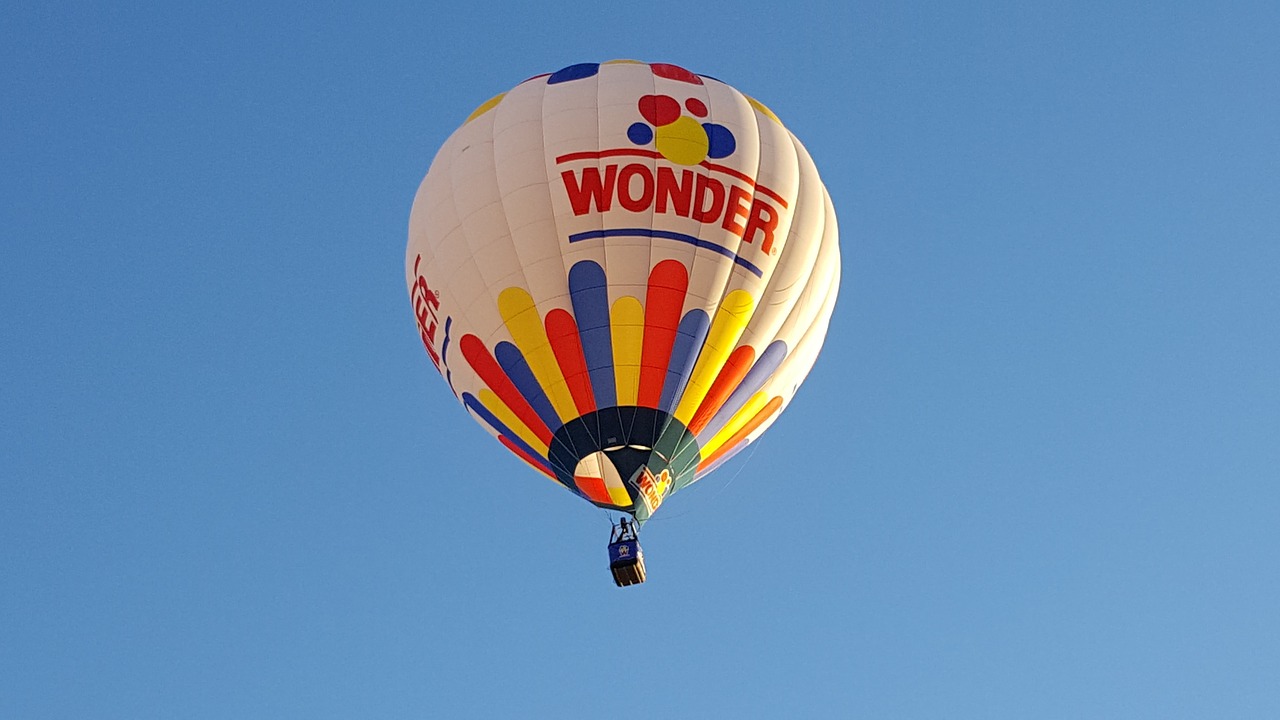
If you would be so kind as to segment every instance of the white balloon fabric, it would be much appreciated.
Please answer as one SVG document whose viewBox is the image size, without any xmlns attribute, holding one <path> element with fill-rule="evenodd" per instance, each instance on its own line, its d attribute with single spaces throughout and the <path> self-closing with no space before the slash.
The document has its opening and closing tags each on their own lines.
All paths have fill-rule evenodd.
<svg viewBox="0 0 1280 720">
<path fill-rule="evenodd" d="M 694 482 L 751 442 L 776 420 L 817 359 L 837 294 L 840 270 L 836 220 L 831 200 L 807 151 L 767 107 L 720 81 L 667 64 L 616 61 L 575 65 L 531 78 L 480 106 L 438 151 L 412 205 L 406 261 L 407 281 L 421 340 L 450 389 L 477 421 L 522 460 L 591 503 L 647 520 L 668 495 Z"/>
</svg>

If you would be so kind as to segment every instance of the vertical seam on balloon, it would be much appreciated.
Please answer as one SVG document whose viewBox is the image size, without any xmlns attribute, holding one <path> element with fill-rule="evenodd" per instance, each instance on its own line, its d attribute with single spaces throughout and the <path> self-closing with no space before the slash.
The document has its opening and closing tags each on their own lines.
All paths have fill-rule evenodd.
<svg viewBox="0 0 1280 720">
<path fill-rule="evenodd" d="M 649 239 L 649 277 L 646 282 L 645 312 L 640 383 L 638 390 L 638 404 L 655 409 L 661 407 L 675 346 L 679 338 L 679 331 L 689 299 L 693 266 L 697 259 L 697 247 L 693 245 L 678 245 L 673 249 L 666 245 L 662 246 L 665 252 L 661 252 L 655 235 Z M 665 347 L 661 369 L 650 369 L 648 383 L 645 377 L 645 350 L 649 348 L 651 332 L 658 328 L 650 324 L 650 288 L 658 266 L 668 262 L 676 264 L 684 274 L 683 290 L 679 298 L 679 306 L 675 308 L 674 319 L 670 341 L 661 340 L 661 347 Z M 670 422 L 670 416 L 656 415 L 653 416 L 655 426 L 652 430 L 655 441 L 662 436 Z M 710 107 L 708 91 L 704 83 L 682 89 L 701 94 L 704 105 Z M 651 62 L 649 68 L 650 95 L 658 95 L 659 84 Z M 697 175 L 706 169 L 696 165 L 690 167 L 695 188 Z M 658 158 L 663 156 L 658 152 L 653 161 L 655 180 L 655 208 L 657 199 L 656 181 Z M 655 127 L 653 141 L 656 151 L 659 128 Z M 696 191 L 691 189 L 692 203 L 697 204 Z M 684 103 L 680 102 L 681 114 L 685 113 Z M 647 395 L 652 397 L 649 403 L 645 401 Z M 701 236 L 701 224 L 697 232 Z M 660 328 L 664 334 L 668 328 Z"/>
<path fill-rule="evenodd" d="M 699 428 L 694 431 L 701 441 L 709 445 L 713 444 L 717 435 L 734 420 L 736 414 L 755 392 L 766 386 L 789 356 L 796 351 L 779 337 L 787 327 L 791 315 L 809 293 L 802 289 L 789 297 L 790 304 L 765 335 L 763 327 L 752 332 L 752 340 L 766 346 L 748 372 L 714 410 L 702 415 Z M 806 199 L 805 189 L 809 181 L 816 177 L 816 169 L 791 132 L 779 124 L 777 129 L 783 143 L 777 150 L 790 149 L 797 174 L 796 199 L 790 209 L 791 219 L 777 262 L 773 263 L 750 322 L 744 330 L 744 336 L 763 311 L 771 315 L 777 312 L 766 308 L 777 289 L 778 269 L 795 251 L 805 252 L 807 248 L 800 248 L 794 244 L 796 224 L 806 206 L 815 201 Z M 826 224 L 825 207 L 819 209 L 816 227 L 820 239 L 810 261 L 803 268 L 803 279 L 798 281 L 803 289 L 812 280 L 821 249 Z M 701 464 L 699 474 L 707 472 Z M 825 190 L 819 182 L 818 187 L 825 194 Z M 767 369 L 763 377 L 756 376 Z M 810 171 L 814 178 L 807 179 Z M 758 130 L 761 123 L 756 120 Z M 782 348 L 780 357 L 778 347 Z"/>
<path fill-rule="evenodd" d="M 646 329 L 644 319 L 649 291 L 645 291 L 645 299 L 641 301 L 640 348 L 639 367 L 636 371 L 634 404 L 639 405 L 640 397 L 640 378 L 644 371 L 644 340 Z M 645 287 L 648 288 L 649 275 L 653 273 L 655 237 L 649 237 L 644 271 Z M 640 159 L 641 163 L 648 163 L 650 172 L 654 177 L 654 202 L 657 202 L 658 160 L 662 155 L 655 153 Z M 645 75 L 645 81 L 640 83 L 641 86 L 648 85 L 648 95 L 658 95 L 658 82 L 653 73 L 653 64 L 644 63 L 644 68 L 649 71 Z M 640 223 L 641 227 L 652 228 L 657 219 L 654 212 L 654 205 L 650 205 L 648 211 L 648 224 Z M 631 427 L 626 428 L 625 436 L 630 437 L 631 431 L 635 424 L 635 415 L 631 415 Z M 654 150 L 658 150 L 658 128 L 654 128 Z M 622 425 L 622 411 L 618 410 L 618 424 Z M 606 260 L 608 260 L 608 243 L 604 242 Z M 635 97 L 633 109 L 640 103 L 640 97 Z M 614 355 L 613 364 L 617 369 L 618 359 Z M 605 273 L 609 273 L 609 267 L 605 266 Z"/>
<path fill-rule="evenodd" d="M 800 294 L 777 334 L 780 338 L 784 331 L 794 339 L 788 344 L 790 356 L 803 353 L 803 342 L 817 320 L 824 317 L 824 312 L 829 319 L 829 312 L 826 308 L 828 294 L 838 291 L 839 270 L 838 253 L 838 232 L 834 223 L 834 210 L 825 189 L 823 189 L 823 205 L 824 221 L 819 250 L 814 260 L 814 269 L 807 281 L 805 291 Z M 830 263 L 830 271 L 823 287 L 818 285 L 817 273 L 826 270 L 827 264 L 823 262 L 826 251 L 834 254 L 836 262 Z"/>
<path fill-rule="evenodd" d="M 612 338 L 613 308 L 615 301 L 609 289 L 610 285 L 606 281 L 605 296 L 606 294 L 611 337 L 610 355 L 615 386 L 614 390 L 615 408 L 623 403 L 617 387 L 619 375 L 619 358 L 614 351 Z M 618 277 L 611 273 L 610 250 L 610 243 L 602 240 L 603 271 L 607 279 Z M 646 265 L 643 271 L 643 277 L 647 278 L 653 265 L 653 238 L 649 237 L 645 251 Z M 635 63 L 648 71 L 645 77 L 648 83 L 650 93 L 656 92 L 656 84 L 650 65 L 646 63 Z M 598 113 L 597 118 L 597 132 L 598 136 L 597 149 L 601 151 L 602 157 L 606 149 L 603 145 L 604 128 L 601 124 L 602 119 Z M 639 161 L 649 163 L 651 173 L 656 173 L 658 155 L 655 153 Z M 647 223 L 637 221 L 639 226 L 652 228 L 655 218 L 652 206 L 647 209 Z M 623 67 L 621 68 L 610 68 L 609 73 L 620 71 L 630 73 L 636 67 Z M 630 395 L 638 396 L 639 388 L 639 373 L 636 377 L 636 387 Z M 600 230 L 604 238 L 604 216 L 601 212 Z M 640 331 L 642 344 L 644 327 L 642 323 Z M 623 192 L 622 188 L 618 188 L 617 192 Z M 601 73 L 605 72 L 603 63 Z M 599 99 L 599 90 L 596 97 Z M 615 249 L 615 254 L 620 250 Z M 637 96 L 635 103 L 639 100 Z M 643 310 L 643 300 L 641 306 Z"/>
<path fill-rule="evenodd" d="M 458 203 L 459 196 L 456 173 L 457 164 L 456 160 L 461 157 L 461 153 L 467 149 L 463 147 L 463 150 L 450 154 L 448 158 L 447 176 L 451 190 L 449 194 L 449 201 L 453 208 L 454 215 L 457 219 L 457 229 L 462 233 L 464 242 L 468 252 L 468 256 L 462 264 L 470 263 L 475 264 L 475 253 L 473 252 L 472 233 L 469 229 L 466 218 L 460 210 Z M 487 296 L 482 295 L 473 302 L 486 302 Z M 472 308 L 469 307 L 459 308 L 464 315 Z M 494 158 L 495 174 L 495 186 L 497 185 L 496 174 L 496 154 Z M 495 188 L 499 197 L 500 203 L 502 198 L 500 188 Z M 480 377 L 476 368 L 472 365 L 472 370 Z M 491 133 L 491 151 L 493 146 Z M 491 124 L 493 120 L 491 116 L 490 120 Z"/>
<path fill-rule="evenodd" d="M 805 325 L 805 329 L 795 346 L 779 366 L 772 372 L 757 396 L 752 398 L 774 396 L 763 409 L 756 413 L 741 426 L 729 433 L 741 421 L 751 404 L 731 420 L 711 442 L 710 453 L 705 461 L 708 471 L 725 452 L 751 436 L 760 434 L 772 425 L 798 389 L 799 381 L 792 387 L 786 387 L 786 381 L 790 378 L 797 378 L 801 381 L 808 375 L 820 354 L 835 301 L 838 296 L 838 263 L 831 280 L 827 285 L 817 310 Z M 767 407 L 777 405 L 772 410 Z"/>
<path fill-rule="evenodd" d="M 552 214 L 552 223 L 554 227 L 556 244 L 558 249 L 562 275 L 565 283 L 566 299 L 572 308 L 568 284 L 569 272 L 570 267 L 567 263 L 562 243 L 565 233 L 560 218 L 554 210 L 555 204 L 551 200 Z M 546 135 L 544 130 L 543 141 L 542 162 L 549 198 L 551 194 L 554 180 L 552 176 L 553 168 L 547 157 Z M 541 86 L 541 121 L 545 129 L 548 121 L 548 85 L 544 82 Z M 596 124 L 598 129 L 599 121 L 598 104 L 600 71 L 594 75 L 583 79 L 595 83 L 597 97 L 596 110 Z M 565 444 L 573 451 L 575 455 L 579 454 L 573 443 L 570 435 L 566 434 L 564 438 Z M 566 424 L 576 418 L 565 419 Z M 572 467 L 569 472 L 573 472 Z"/>
<path fill-rule="evenodd" d="M 450 190 L 449 197 L 449 202 L 453 209 L 453 214 L 457 221 L 456 229 L 464 234 L 464 243 L 467 232 L 466 226 L 458 205 L 458 195 L 455 174 L 456 160 L 459 154 L 451 152 L 448 157 L 448 164 L 445 170 Z M 470 308 L 465 306 L 458 309 L 465 315 Z M 478 372 L 472 367 L 472 372 L 479 378 Z"/>
<path fill-rule="evenodd" d="M 468 218 L 480 212 L 484 212 L 485 205 L 476 210 L 469 216 L 463 216 L 459 212 L 459 219 L 469 256 L 467 261 L 475 265 L 486 292 L 478 302 L 482 302 L 487 298 L 495 297 L 495 288 L 479 269 L 480 265 L 478 258 L 486 245 L 482 238 L 478 238 L 468 227 Z M 498 179 L 499 166 L 496 154 L 495 129 L 497 112 L 487 118 L 491 128 L 488 141 L 490 148 L 490 158 L 493 168 L 492 185 L 497 198 L 503 225 L 507 227 L 507 237 L 510 242 L 510 228 L 506 213 L 505 202 Z M 492 347 L 501 331 L 500 327 L 494 329 L 485 339 L 486 347 Z M 454 200 L 456 209 L 456 199 L 461 193 L 457 191 L 457 185 L 455 185 Z M 501 281 L 496 278 L 494 282 Z"/>
<path fill-rule="evenodd" d="M 645 267 L 644 278 L 644 297 L 636 297 L 640 302 L 640 354 L 639 367 L 636 371 L 635 406 L 645 406 L 645 343 L 650 342 L 649 323 L 650 311 L 656 311 L 649 308 L 650 285 L 653 281 L 653 276 L 662 260 L 657 257 L 657 244 L 651 236 L 649 242 L 648 263 Z M 643 63 L 648 73 L 645 77 L 648 87 L 649 95 L 658 95 L 658 81 L 654 77 L 652 63 Z M 658 128 L 654 128 L 654 150 L 657 150 Z M 659 154 L 654 151 L 653 167 L 657 169 Z M 658 393 L 663 393 L 659 382 Z M 676 309 L 677 319 L 680 313 L 680 309 Z M 659 192 L 655 183 L 654 193 Z M 657 401 L 654 401 L 652 407 L 657 406 Z M 640 102 L 640 97 L 636 97 L 636 102 Z M 632 418 L 633 426 L 636 418 Z M 657 177 L 653 181 L 657 184 Z"/>
<path fill-rule="evenodd" d="M 706 382 L 713 381 L 720 368 L 710 368 L 703 359 L 706 349 L 706 343 L 712 339 L 709 326 L 708 331 L 704 333 L 697 349 L 697 355 L 683 380 L 683 385 L 676 390 L 676 395 L 670 407 L 673 417 L 677 415 L 677 409 L 686 406 L 685 396 L 695 384 L 707 379 L 702 377 L 710 372 L 711 379 Z M 735 269 L 731 266 L 724 275 L 723 283 L 703 300 L 713 300 L 710 312 L 715 314 L 708 321 L 714 323 L 724 305 L 728 289 L 734 284 Z M 755 111 L 744 112 L 743 124 L 752 123 L 754 127 L 754 144 L 756 152 L 754 172 L 747 174 L 751 177 L 758 178 L 762 157 L 759 125 L 755 117 Z M 728 235 L 734 238 L 732 247 L 725 246 L 735 257 L 740 255 L 744 244 L 744 238 L 724 232 L 723 221 L 712 226 L 712 230 L 717 236 Z M 697 274 L 698 266 L 707 262 L 696 255 L 690 269 L 691 278 Z M 745 97 L 733 87 L 726 86 L 729 92 L 745 103 Z M 706 105 L 708 110 L 707 122 L 714 122 L 708 93 Z M 726 359 L 739 338 L 735 337 L 724 355 Z M 750 197 L 753 204 L 756 194 L 754 183 L 750 189 Z M 741 152 L 746 145 L 739 141 L 736 148 Z M 743 330 L 750 323 L 750 315 L 742 325 Z M 684 414 L 691 416 L 696 407 Z M 709 92 L 703 84 L 704 94 Z M 705 239 L 700 229 L 699 237 Z M 726 216 L 730 211 L 726 205 Z"/>
<path fill-rule="evenodd" d="M 798 177 L 796 211 L 804 201 L 803 189 L 806 179 L 804 169 L 808 166 L 812 171 L 814 180 L 818 180 L 817 170 L 807 152 L 800 146 L 798 138 L 787 129 L 781 128 L 788 141 L 796 159 L 797 165 L 801 171 Z M 817 265 L 826 236 L 827 226 L 825 189 L 819 180 L 817 187 L 822 193 L 823 206 L 820 213 L 820 221 L 818 238 L 818 249 L 813 255 L 813 261 L 804 280 L 804 287 L 807 287 L 817 269 Z M 788 235 L 784 240 L 785 246 L 790 244 L 793 238 L 792 228 L 788 228 Z M 796 294 L 792 308 L 798 305 L 804 294 L 803 291 Z M 808 162 L 800 162 L 803 156 Z M 793 212 L 793 228 L 796 213 Z M 786 315 L 790 316 L 790 309 Z"/>
<path fill-rule="evenodd" d="M 813 291 L 810 286 L 822 255 L 827 226 L 825 188 L 818 182 L 818 190 L 822 191 L 823 206 L 819 210 L 819 220 L 815 228 L 821 231 L 815 252 L 805 274 L 801 290 L 793 294 L 787 307 L 780 320 L 763 341 L 768 343 L 757 362 L 765 361 L 765 355 L 774 355 L 770 348 L 776 343 L 781 343 L 785 350 L 784 355 L 772 369 L 770 375 L 779 372 L 781 363 L 796 352 L 796 344 L 804 330 L 796 331 L 797 326 L 804 327 L 803 317 L 795 315 L 802 306 L 808 306 L 812 299 Z M 799 172 L 796 201 L 785 247 L 791 247 L 791 252 L 796 252 L 796 247 L 791 244 L 796 228 L 795 222 L 803 208 L 818 199 L 806 201 L 805 186 L 806 170 L 811 171 L 813 180 L 817 180 L 816 168 L 793 134 L 781 127 L 795 155 Z M 724 406 L 735 413 L 747 399 L 738 394 L 745 389 L 754 392 L 765 386 L 770 377 L 754 378 L 750 375 L 744 379 L 744 387 L 734 391 Z M 733 418 L 722 417 L 724 407 L 711 420 L 707 428 L 713 435 Z M 775 290 L 773 280 L 778 276 L 776 263 L 761 297 L 762 304 L 768 301 Z M 784 334 L 793 339 L 788 341 L 783 339 Z M 699 436 L 708 437 L 705 430 Z"/>
<path fill-rule="evenodd" d="M 795 234 L 797 221 L 800 217 L 800 211 L 807 205 L 805 192 L 807 181 L 806 171 L 811 169 L 815 180 L 817 176 L 817 171 L 808 155 L 799 144 L 797 138 L 784 127 L 780 127 L 794 155 L 798 171 L 797 189 L 795 206 L 792 211 L 792 221 L 785 239 L 782 254 L 788 253 L 785 248 L 792 247 L 791 253 L 797 252 L 792 241 L 797 239 Z M 779 313 L 782 318 L 771 334 L 773 339 L 777 339 L 779 332 L 784 329 L 791 314 L 805 296 L 807 287 L 814 274 L 821 251 L 826 224 L 825 208 L 819 208 L 818 226 L 814 229 L 819 230 L 817 246 L 802 279 L 798 281 L 802 289 L 792 295 L 790 304 L 785 313 Z M 762 296 L 762 303 L 775 289 L 772 279 L 777 276 L 775 263 L 773 275 Z M 784 259 L 780 255 L 779 264 Z M 820 181 L 817 188 L 822 189 Z"/>
<path fill-rule="evenodd" d="M 838 262 L 832 264 L 832 270 L 822 293 L 822 298 L 817 310 L 805 325 L 806 329 L 797 342 L 792 354 L 798 356 L 797 362 L 801 364 L 808 363 L 803 372 L 799 376 L 801 380 L 808 375 L 820 354 L 838 295 L 840 274 Z M 833 234 L 833 241 L 829 246 L 838 258 L 838 245 Z M 786 388 L 784 393 L 790 398 L 794 393 L 794 389 Z M 795 377 L 796 372 L 782 373 L 780 367 L 780 375 Z M 828 204 L 828 209 L 834 214 L 834 208 Z M 811 353 L 812 357 L 806 357 Z"/>
<path fill-rule="evenodd" d="M 642 400 L 644 389 L 644 353 L 645 343 L 648 336 L 649 290 L 651 279 L 657 266 L 663 260 L 657 257 L 656 240 L 653 236 L 648 239 L 648 260 L 644 275 L 645 281 L 644 297 L 639 298 L 642 308 L 641 351 L 639 372 L 636 381 L 636 406 L 644 405 Z M 652 63 L 643 63 L 648 72 L 646 78 L 649 95 L 657 95 L 657 81 L 652 68 Z M 657 168 L 657 158 L 662 156 L 656 152 L 657 146 L 657 129 L 655 126 L 652 141 L 655 152 L 654 159 L 654 167 Z M 657 200 L 656 176 L 655 178 L 655 205 Z M 636 97 L 636 102 L 638 107 L 640 97 Z"/>
<path fill-rule="evenodd" d="M 601 148 L 603 133 L 601 111 L 601 96 L 604 85 L 602 81 L 605 73 L 609 71 L 602 65 L 598 65 L 596 74 L 594 76 L 596 100 L 594 104 L 596 133 L 595 148 Z M 588 431 L 597 442 L 601 433 L 598 415 L 592 415 L 589 421 Z M 607 273 L 607 245 L 602 243 L 600 255 L 600 266 L 602 271 Z M 566 268 L 566 283 L 572 271 L 572 266 Z M 572 288 L 570 288 L 569 306 L 573 309 L 572 298 Z M 573 315 L 575 324 L 577 323 L 576 314 L 576 308 L 574 308 Z M 603 213 L 600 214 L 601 229 L 603 229 Z M 589 376 L 587 382 L 588 389 L 592 386 Z M 585 350 L 581 350 L 583 357 L 585 367 Z M 596 408 L 594 398 L 592 402 L 592 409 Z M 596 164 L 599 168 L 599 159 Z"/>
<path fill-rule="evenodd" d="M 687 310 L 691 293 L 695 297 L 700 297 L 702 293 L 694 293 L 692 283 L 699 260 L 698 245 L 689 245 L 688 249 L 687 264 L 681 263 L 686 275 L 685 288 L 682 298 L 674 335 L 666 356 L 665 368 L 662 373 L 656 408 L 667 404 L 671 410 L 677 405 L 684 388 L 673 388 L 670 402 L 663 402 L 667 395 L 667 386 L 671 381 L 670 373 L 676 347 L 680 340 L 680 330 L 684 325 L 685 319 L 694 309 Z M 688 88 L 683 88 L 692 96 L 697 96 L 708 112 L 704 122 L 713 122 L 713 104 L 711 100 L 709 87 L 701 82 Z M 696 180 L 700 174 L 705 173 L 710 177 L 710 170 L 699 163 L 690 167 L 692 174 L 690 181 L 695 183 L 691 193 L 691 210 L 700 206 L 700 198 L 697 192 Z M 654 427 L 655 438 L 660 438 L 666 433 L 674 418 L 670 412 L 665 416 L 658 416 L 658 423 L 662 427 Z M 699 222 L 697 230 L 697 239 L 706 241 L 702 233 L 706 224 Z M 652 259 L 657 243 L 651 240 L 651 267 L 656 266 Z M 687 108 L 685 102 L 680 101 L 680 111 L 682 116 Z M 653 82 L 654 88 L 653 93 L 657 94 L 658 83 L 655 78 Z M 657 146 L 657 128 L 655 128 L 655 149 Z M 696 364 L 698 358 L 694 357 L 692 363 Z M 736 251 L 730 251 L 735 258 Z M 649 328 L 646 321 L 646 335 Z M 696 351 L 700 353 L 700 343 Z M 687 382 L 687 374 L 682 381 Z M 702 340 L 706 341 L 704 332 Z M 691 373 L 693 365 L 689 365 Z M 699 303 L 706 302 L 703 298 Z M 732 275 L 732 269 L 728 272 Z"/>
<path fill-rule="evenodd" d="M 501 166 L 498 161 L 497 152 L 497 121 L 500 116 L 505 116 L 504 107 L 509 112 L 510 104 L 499 103 L 493 108 L 494 140 L 491 145 L 495 170 L 495 182 L 498 186 L 498 193 L 503 212 L 503 220 L 507 230 L 507 237 L 513 253 L 516 257 L 523 288 L 532 298 L 529 281 L 524 263 L 520 261 L 519 249 L 516 244 L 507 203 L 507 195 L 503 191 L 499 176 Z M 504 330 L 518 350 L 520 347 L 500 307 L 496 307 L 503 321 L 502 325 L 490 339 L 490 346 L 496 348 L 499 334 Z M 497 305 L 499 296 L 508 288 L 499 288 L 487 287 L 490 301 Z M 529 361 L 527 350 L 521 349 L 521 356 L 527 366 Z M 549 389 L 544 387 L 542 391 L 549 401 L 551 397 Z M 541 382 L 536 373 L 533 373 L 535 379 L 541 387 Z M 545 83 L 541 88 L 545 96 Z M 560 418 L 561 425 L 566 420 Z M 545 147 L 542 155 L 545 157 Z M 548 202 L 551 194 L 548 192 Z M 536 309 L 536 300 L 533 305 Z"/>
</svg>

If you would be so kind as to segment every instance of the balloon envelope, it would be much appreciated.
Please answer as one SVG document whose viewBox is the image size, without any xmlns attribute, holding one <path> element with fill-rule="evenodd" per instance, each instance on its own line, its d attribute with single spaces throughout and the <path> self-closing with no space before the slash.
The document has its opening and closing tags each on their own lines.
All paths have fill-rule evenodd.
<svg viewBox="0 0 1280 720">
<path fill-rule="evenodd" d="M 415 318 L 426 352 L 458 400 L 480 424 L 527 464 L 597 506 L 648 518 L 670 494 L 691 484 L 758 437 L 788 403 L 817 358 L 837 293 L 840 269 L 836 221 L 830 199 L 806 150 L 767 107 L 718 80 L 665 64 L 616 61 L 575 65 L 530 79 L 481 105 L 439 150 L 413 202 L 406 260 L 407 281 Z"/>
</svg>

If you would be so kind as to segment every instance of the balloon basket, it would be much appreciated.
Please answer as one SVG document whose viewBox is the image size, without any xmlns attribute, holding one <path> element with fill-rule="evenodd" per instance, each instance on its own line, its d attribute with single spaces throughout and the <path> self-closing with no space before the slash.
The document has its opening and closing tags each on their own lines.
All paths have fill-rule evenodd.
<svg viewBox="0 0 1280 720">
<path fill-rule="evenodd" d="M 622 587 L 643 583 L 646 578 L 646 570 L 642 551 L 638 539 L 637 524 L 624 519 L 612 529 L 608 550 L 610 562 L 610 570 L 616 585 Z"/>
</svg>

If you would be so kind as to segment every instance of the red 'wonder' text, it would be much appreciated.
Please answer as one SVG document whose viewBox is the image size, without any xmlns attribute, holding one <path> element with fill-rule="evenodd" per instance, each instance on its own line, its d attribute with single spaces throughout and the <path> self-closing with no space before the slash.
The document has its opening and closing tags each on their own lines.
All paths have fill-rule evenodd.
<svg viewBox="0 0 1280 720">
<path fill-rule="evenodd" d="M 767 197 L 735 183 L 727 184 L 716 178 L 683 168 L 678 177 L 674 168 L 663 166 L 652 168 L 639 162 L 623 165 L 612 163 L 603 167 L 589 166 L 576 171 L 564 170 L 561 175 L 569 201 L 575 216 L 611 210 L 615 200 L 622 209 L 633 212 L 653 211 L 658 214 L 671 214 L 708 224 L 719 223 L 722 228 L 750 243 L 761 237 L 761 250 L 767 254 L 771 249 L 781 213 Z"/>
</svg>

